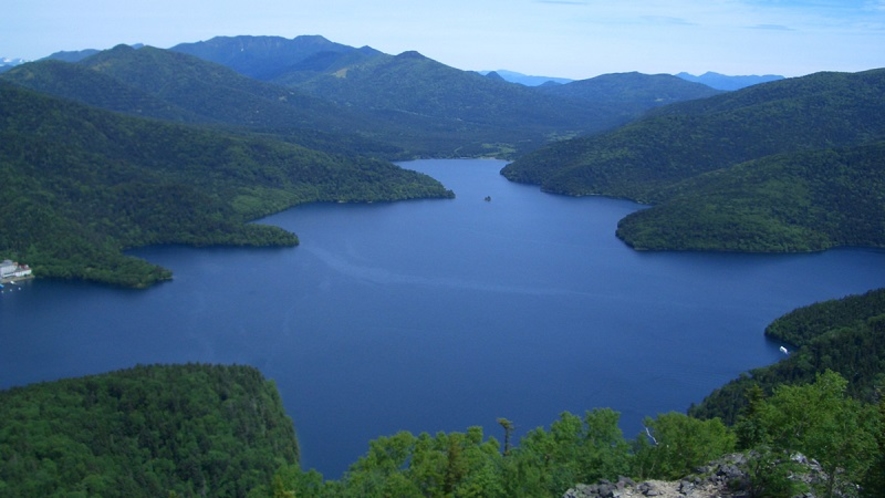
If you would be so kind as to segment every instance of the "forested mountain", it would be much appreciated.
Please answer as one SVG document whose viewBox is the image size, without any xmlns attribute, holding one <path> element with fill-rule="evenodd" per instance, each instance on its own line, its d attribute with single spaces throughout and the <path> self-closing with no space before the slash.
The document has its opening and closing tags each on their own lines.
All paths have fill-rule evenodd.
<svg viewBox="0 0 885 498">
<path fill-rule="evenodd" d="M 648 75 L 636 72 L 601 75 L 590 79 L 571 82 L 560 85 L 539 85 L 538 90 L 547 94 L 602 104 L 617 104 L 624 107 L 625 114 L 636 116 L 649 109 L 683 101 L 709 97 L 723 92 L 699 83 L 692 83 L 671 75 L 664 74 Z"/>
<path fill-rule="evenodd" d="M 144 286 L 171 276 L 168 271 L 122 254 L 123 249 L 151 244 L 174 243 L 197 245 L 293 245 L 298 242 L 294 235 L 274 227 L 245 223 L 256 218 L 307 201 L 374 201 L 453 196 L 435 180 L 379 160 L 332 155 L 260 137 L 251 137 L 125 116 L 42 95 L 0 81 L 0 253 L 0 257 L 27 261 L 37 275 L 95 280 L 130 286 Z"/>
<path fill-rule="evenodd" d="M 488 78 L 475 73 L 462 71 L 442 64 L 415 52 L 406 52 L 395 56 L 381 55 L 345 65 L 337 63 L 322 71 L 291 71 L 276 78 L 274 82 L 298 89 L 348 107 L 383 112 L 400 119 L 431 118 L 447 129 L 464 135 L 464 155 L 474 155 L 484 150 L 491 155 L 510 148 L 522 150 L 539 146 L 552 137 L 591 132 L 611 127 L 626 120 L 615 106 L 595 105 L 577 105 L 572 101 L 545 95 L 523 86 Z"/>
<path fill-rule="evenodd" d="M 415 52 L 405 52 L 395 56 L 376 56 L 363 63 L 355 64 L 333 72 L 324 73 L 309 80 L 296 83 L 296 87 L 338 103 L 351 105 L 361 108 L 382 108 L 478 123 L 508 123 L 512 126 L 540 125 L 552 128 L 570 126 L 578 128 L 587 120 L 589 112 L 585 110 L 566 110 L 564 103 L 556 99 L 541 97 L 525 87 L 489 80 L 476 73 L 462 71 L 442 64 Z M 523 115 L 517 120 L 517 105 L 524 106 Z M 275 81 L 287 83 L 285 75 Z M 564 112 L 558 118 L 555 112 Z"/>
<path fill-rule="evenodd" d="M 299 450 L 291 419 L 285 413 L 276 387 L 255 369 L 243 366 L 215 366 L 193 364 L 178 366 L 141 366 L 121 371 L 0 391 L 0 496 L 21 498 L 58 496 L 151 497 L 244 497 L 254 487 L 269 484 L 278 466 L 298 464 Z"/>
<path fill-rule="evenodd" d="M 321 37 L 298 37 L 292 40 L 268 37 L 220 37 L 204 42 L 175 46 L 172 50 L 183 51 L 232 68 L 242 73 L 330 100 L 349 109 L 359 109 L 381 118 L 385 129 L 393 129 L 392 124 L 404 124 L 409 138 L 403 141 L 400 134 L 392 134 L 392 142 L 425 155 L 454 156 L 496 155 L 500 157 L 511 157 L 538 147 L 553 139 L 597 132 L 626 122 L 660 102 L 648 98 L 644 89 L 634 88 L 631 93 L 622 93 L 615 99 L 579 100 L 550 95 L 536 89 L 453 68 L 427 58 L 416 52 L 406 52 L 395 56 L 381 53 L 368 47 L 355 48 L 333 43 Z M 685 94 L 674 98 L 695 98 L 711 94 L 710 90 L 673 78 L 679 84 L 704 91 L 696 95 Z M 648 82 L 660 89 L 661 83 Z M 421 138 L 413 137 L 419 130 Z"/>
<path fill-rule="evenodd" d="M 53 59 L 47 59 L 20 66 L 2 77 L 7 80 L 39 92 L 81 102 L 88 105 L 117 112 L 183 123 L 198 123 L 211 121 L 211 119 L 179 106 L 147 91 L 81 64 L 76 64 Z"/>
<path fill-rule="evenodd" d="M 189 55 L 148 47 L 137 49 L 120 44 L 113 49 L 97 53 L 72 65 L 53 60 L 40 61 L 20 66 L 2 77 L 20 85 L 101 108 L 141 116 L 181 122 L 202 123 L 267 134 L 301 145 L 332 152 L 364 153 L 387 157 L 398 157 L 405 152 L 397 146 L 372 140 L 372 136 L 383 134 L 385 139 L 405 126 L 393 125 L 388 129 L 385 121 L 358 111 L 350 110 L 306 94 L 248 78 L 220 65 L 207 62 Z"/>
<path fill-rule="evenodd" d="M 885 247 L 885 141 L 861 146 L 768 156 L 689 179 L 663 190 L 667 200 L 653 208 L 632 213 L 618 223 L 617 235 L 636 249 L 714 250 L 784 252 L 821 250 L 842 246 Z"/>
<path fill-rule="evenodd" d="M 760 251 L 811 250 L 845 244 L 884 245 L 876 217 L 885 209 L 878 189 L 885 171 L 877 142 L 885 137 L 885 69 L 859 73 L 824 73 L 759 85 L 710 98 L 676 104 L 653 111 L 647 117 L 609 133 L 557 143 L 511 163 L 501 172 L 511 180 L 539 184 L 547 191 L 572 195 L 609 195 L 662 204 L 623 223 L 620 234 L 637 248 L 712 249 Z M 852 194 L 835 198 L 828 190 Z M 859 212 L 870 213 L 856 220 Z M 728 235 L 735 224 L 740 229 Z M 824 223 L 821 212 L 828 212 Z"/>
</svg>

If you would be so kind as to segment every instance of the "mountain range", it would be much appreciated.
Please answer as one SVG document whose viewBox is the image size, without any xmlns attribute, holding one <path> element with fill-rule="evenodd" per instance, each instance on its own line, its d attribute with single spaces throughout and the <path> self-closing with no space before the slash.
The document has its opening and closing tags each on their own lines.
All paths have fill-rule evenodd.
<svg viewBox="0 0 885 498">
<path fill-rule="evenodd" d="M 665 102 L 709 95 L 711 89 L 672 78 L 672 84 L 682 84 L 690 89 L 661 96 L 650 91 L 635 103 L 630 95 L 618 95 L 617 90 L 595 96 L 590 104 L 572 96 L 562 97 L 546 91 L 492 79 L 446 66 L 413 52 L 391 56 L 367 47 L 355 48 L 337 44 L 316 35 L 289 40 L 275 37 L 221 37 L 200 43 L 179 45 L 167 51 L 146 46 L 138 49 L 122 45 L 99 53 L 83 52 L 54 54 L 53 61 L 40 61 L 18 67 L 3 76 L 30 88 L 112 110 L 186 122 L 221 124 L 279 135 L 302 145 L 328 150 L 340 147 L 389 158 L 475 156 L 515 157 L 554 139 L 596 132 L 628 122 L 649 108 Z M 661 87 L 654 77 L 634 74 L 631 79 L 649 78 L 648 87 Z M 72 59 L 79 68 L 63 68 L 57 62 Z M 94 72 L 109 77 L 100 82 Z"/>
<path fill-rule="evenodd" d="M 625 107 L 622 99 L 599 99 L 592 105 L 552 95 L 503 80 L 484 77 L 477 73 L 455 69 L 413 52 L 391 55 L 366 47 L 358 48 L 348 47 L 314 36 L 291 39 L 240 36 L 214 38 L 210 41 L 175 46 L 170 49 L 198 56 L 208 61 L 225 65 L 243 74 L 313 95 L 347 107 L 383 113 L 397 122 L 417 123 L 409 127 L 421 126 L 437 140 L 447 139 L 444 146 L 431 155 L 514 155 L 536 148 L 552 138 L 572 136 L 596 132 L 627 122 L 646 110 L 648 106 Z M 707 95 L 708 87 L 700 87 L 697 96 L 687 92 L 683 98 L 696 98 Z M 459 143 L 455 150 L 448 148 L 454 141 Z"/>
</svg>

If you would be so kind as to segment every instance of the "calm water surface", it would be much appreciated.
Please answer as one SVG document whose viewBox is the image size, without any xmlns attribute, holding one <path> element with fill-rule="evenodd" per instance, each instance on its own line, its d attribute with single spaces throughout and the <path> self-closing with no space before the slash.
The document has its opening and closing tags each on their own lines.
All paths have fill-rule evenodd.
<svg viewBox="0 0 885 498">
<path fill-rule="evenodd" d="M 636 435 L 642 417 L 672 410 L 682 411 L 740 372 L 779 360 L 778 345 L 766 342 L 761 332 L 772 319 L 798 306 L 885 286 L 885 252 L 848 249 L 793 256 L 684 253 L 637 253 L 613 237 L 618 219 L 641 207 L 622 200 L 549 196 L 533 187 L 509 183 L 497 173 L 504 163 L 490 160 L 433 160 L 404 164 L 432 175 L 457 192 L 457 199 L 364 205 L 309 205 L 261 220 L 297 232 L 303 244 L 295 249 L 198 249 L 174 247 L 140 249 L 136 254 L 174 270 L 175 280 L 144 291 L 119 290 L 92 284 L 36 281 L 0 295 L 0 388 L 127 367 L 138 363 L 211 362 L 250 364 L 275 380 L 300 436 L 304 467 L 314 467 L 333 479 L 366 450 L 369 439 L 405 429 L 415 432 L 460 431 L 477 424 L 501 440 L 496 417 L 511 418 L 520 432 L 552 422 L 562 410 L 578 413 L 604 405 L 620 411 L 627 437 Z"/>
</svg>

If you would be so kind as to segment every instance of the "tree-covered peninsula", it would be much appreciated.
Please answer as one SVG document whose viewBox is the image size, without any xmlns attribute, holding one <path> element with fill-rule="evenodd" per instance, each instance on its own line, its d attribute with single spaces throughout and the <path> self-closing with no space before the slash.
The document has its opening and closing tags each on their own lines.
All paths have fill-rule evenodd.
<svg viewBox="0 0 885 498">
<path fill-rule="evenodd" d="M 792 252 L 817 251 L 842 246 L 885 247 L 885 156 L 885 141 L 865 145 L 769 156 L 691 178 L 663 190 L 666 200 L 653 208 L 632 213 L 618 223 L 617 235 L 635 249 L 720 250 L 754 252 Z"/>
<path fill-rule="evenodd" d="M 785 344 L 790 354 L 775 365 L 755 369 L 711 393 L 702 403 L 691 408 L 689 413 L 702 418 L 718 417 L 729 423 L 734 422 L 755 396 L 770 394 L 779 386 L 787 384 L 803 384 L 813 381 L 816 375 L 828 369 L 838 373 L 848 380 L 846 391 L 854 397 L 867 402 L 877 402 L 882 396 L 881 390 L 885 384 L 885 330 L 885 288 L 865 293 L 813 304 L 793 311 L 772 322 L 764 331 L 767 337 Z"/>
<path fill-rule="evenodd" d="M 604 195 L 630 198 L 656 206 L 623 220 L 617 234 L 636 249 L 722 250 L 775 252 L 819 250 L 842 245 L 885 246 L 882 227 L 885 202 L 881 195 L 885 174 L 881 144 L 885 136 L 885 69 L 854 73 L 823 73 L 758 85 L 735 92 L 672 105 L 650 112 L 646 117 L 611 132 L 558 143 L 528 155 L 503 168 L 502 173 L 511 180 L 539 184 L 546 191 L 571 195 Z"/>
<path fill-rule="evenodd" d="M 141 366 L 115 372 L 0 391 L 0 496 L 25 498 L 66 497 L 245 497 L 252 488 L 268 483 L 278 467 L 298 463 L 299 450 L 291 419 L 285 413 L 276 386 L 251 367 L 188 364 L 177 366 Z"/>
<path fill-rule="evenodd" d="M 224 245 L 297 245 L 297 237 L 279 228 L 248 223 L 257 218 L 305 202 L 371 202 L 433 197 L 444 198 L 454 195 L 432 178 L 377 159 L 326 153 L 271 139 L 124 116 L 43 95 L 0 81 L 0 256 L 28 263 L 37 276 L 86 279 L 139 288 L 170 277 L 169 271 L 123 254 L 125 249 L 153 244 Z"/>
</svg>

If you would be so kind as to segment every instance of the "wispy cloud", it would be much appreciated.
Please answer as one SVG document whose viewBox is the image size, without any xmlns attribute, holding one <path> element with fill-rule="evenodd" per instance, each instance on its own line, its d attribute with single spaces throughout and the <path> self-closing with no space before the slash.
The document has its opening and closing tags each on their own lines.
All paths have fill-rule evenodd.
<svg viewBox="0 0 885 498">
<path fill-rule="evenodd" d="M 647 15 L 642 17 L 642 19 L 649 23 L 653 24 L 664 25 L 675 25 L 690 26 L 697 25 L 697 23 L 691 22 L 685 19 L 681 18 L 667 16 Z"/>
<path fill-rule="evenodd" d="M 783 25 L 775 24 L 759 24 L 751 27 L 751 29 L 767 30 L 778 31 L 793 31 L 793 29 L 789 27 Z"/>
<path fill-rule="evenodd" d="M 567 0 L 535 0 L 536 3 L 549 4 L 564 5 L 587 6 L 587 1 Z"/>
</svg>

